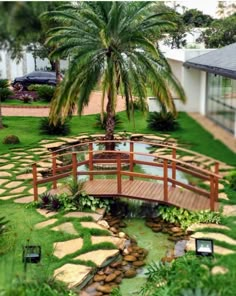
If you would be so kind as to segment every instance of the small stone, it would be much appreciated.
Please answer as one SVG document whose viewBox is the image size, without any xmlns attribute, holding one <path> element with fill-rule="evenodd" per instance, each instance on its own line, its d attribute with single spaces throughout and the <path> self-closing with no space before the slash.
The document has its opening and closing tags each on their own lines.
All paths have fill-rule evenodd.
<svg viewBox="0 0 236 296">
<path fill-rule="evenodd" d="M 114 280 L 116 280 L 114 279 L 118 276 L 114 273 L 113 274 L 109 274 L 105 279 L 105 282 L 112 282 Z"/>
<path fill-rule="evenodd" d="M 132 278 L 136 276 L 137 272 L 135 269 L 131 269 L 127 270 L 124 274 L 124 277 L 127 278 Z"/>
<path fill-rule="evenodd" d="M 123 232 L 119 232 L 118 234 L 119 238 L 125 238 L 126 236 L 127 235 Z"/>
<path fill-rule="evenodd" d="M 106 277 L 105 275 L 101 275 L 97 274 L 98 275 L 95 275 L 93 279 L 95 282 L 99 282 L 104 280 Z"/>
<path fill-rule="evenodd" d="M 143 261 L 134 261 L 133 264 L 133 266 L 137 267 L 141 267 L 141 266 L 145 265 L 145 262 Z"/>
<path fill-rule="evenodd" d="M 107 285 L 101 286 L 103 285 L 97 287 L 97 291 L 101 291 L 99 292 L 110 294 L 113 288 L 111 286 Z"/>
<path fill-rule="evenodd" d="M 97 224 L 107 229 L 109 228 L 109 226 L 108 222 L 104 220 L 101 220 L 97 222 Z"/>
<path fill-rule="evenodd" d="M 124 257 L 124 260 L 129 262 L 133 262 L 137 260 L 137 258 L 136 257 L 131 255 L 128 255 Z"/>
<path fill-rule="evenodd" d="M 216 266 L 212 268 L 211 272 L 213 275 L 220 274 L 225 274 L 229 272 L 228 268 L 221 266 Z"/>
</svg>

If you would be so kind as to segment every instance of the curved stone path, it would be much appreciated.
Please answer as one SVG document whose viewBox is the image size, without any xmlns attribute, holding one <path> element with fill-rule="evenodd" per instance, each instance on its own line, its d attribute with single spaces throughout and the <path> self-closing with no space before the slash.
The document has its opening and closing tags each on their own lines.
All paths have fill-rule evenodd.
<svg viewBox="0 0 236 296">
<path fill-rule="evenodd" d="M 13 202 L 20 203 L 28 203 L 33 201 L 31 163 L 39 161 L 41 156 L 45 159 L 39 162 L 38 178 L 42 178 L 41 174 L 51 167 L 51 162 L 44 157 L 51 155 L 48 149 L 58 147 L 66 143 L 74 143 L 88 136 L 84 135 L 79 137 L 58 138 L 58 141 L 44 141 L 40 142 L 38 147 L 26 150 L 22 149 L 12 149 L 7 153 L 0 155 L 0 199 L 3 200 L 13 199 Z M 59 279 L 63 280 L 70 287 L 74 287 L 80 284 L 92 271 L 91 267 L 81 264 L 76 264 L 76 260 L 81 260 L 85 262 L 91 259 L 97 267 L 101 266 L 109 257 L 114 256 L 124 247 L 124 239 L 118 237 L 114 237 L 107 230 L 107 235 L 95 236 L 91 236 L 91 241 L 92 245 L 104 242 L 112 242 L 115 249 L 91 251 L 74 257 L 75 263 L 64 264 L 54 271 L 54 276 Z M 65 232 L 78 237 L 72 240 L 64 241 L 54 241 L 54 256 L 61 259 L 68 255 L 72 255 L 79 252 L 83 246 L 83 240 L 74 227 L 71 219 L 78 218 L 78 219 L 90 216 L 94 222 L 80 222 L 82 228 L 87 228 L 104 230 L 103 223 L 96 223 L 102 219 L 102 214 L 98 213 L 92 214 L 76 212 L 67 213 L 65 216 L 69 221 L 62 223 L 55 217 L 57 213 L 47 213 L 45 210 L 37 210 L 45 219 L 33 227 L 38 228 L 42 228 L 47 227 L 51 230 Z M 203 236 L 214 237 L 216 240 L 215 252 L 223 255 L 235 252 L 229 246 L 236 246 L 236 241 L 225 234 L 221 234 L 217 232 L 215 227 L 213 231 L 208 233 L 196 232 L 192 237 L 189 243 L 189 249 L 193 248 L 193 242 L 195 237 Z M 214 161 L 204 156 L 200 159 L 195 156 L 187 155 L 178 157 L 182 160 L 191 162 L 202 167 L 211 166 Z M 160 148 L 154 152 L 159 155 L 162 154 L 168 155 L 168 149 Z M 224 248 L 217 246 L 217 241 L 223 241 L 228 243 L 229 248 Z M 222 163 L 220 165 L 223 173 L 228 171 L 231 167 Z M 47 189 L 46 185 L 39 187 L 39 193 L 45 192 Z M 164 141 L 169 137 L 158 137 L 154 140 Z M 220 197 L 227 200 L 227 195 L 222 192 Z M 231 206 L 231 210 L 236 214 L 236 206 Z M 214 272 L 221 273 L 224 267 Z M 230 212 L 229 206 L 224 207 Z M 143 136 L 147 140 L 149 136 Z"/>
</svg>

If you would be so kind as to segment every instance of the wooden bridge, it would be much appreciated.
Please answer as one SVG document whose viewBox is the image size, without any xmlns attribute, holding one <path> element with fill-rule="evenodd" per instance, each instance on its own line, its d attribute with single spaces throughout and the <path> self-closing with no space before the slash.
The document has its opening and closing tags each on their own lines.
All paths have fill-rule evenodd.
<svg viewBox="0 0 236 296">
<path fill-rule="evenodd" d="M 84 189 L 87 194 L 98 197 L 104 197 L 108 198 L 115 197 L 125 197 L 167 204 L 192 210 L 204 210 L 209 209 L 213 211 L 219 209 L 218 196 L 219 165 L 216 161 L 214 172 L 203 169 L 180 160 L 176 159 L 176 150 L 181 149 L 175 146 L 162 144 L 156 145 L 168 147 L 171 151 L 171 157 L 169 157 L 147 153 L 134 152 L 134 145 L 138 142 L 124 141 L 129 143 L 129 150 L 125 151 L 100 151 L 94 150 L 94 144 L 105 144 L 105 141 L 83 143 L 73 146 L 73 151 L 65 152 L 60 150 L 52 153 L 52 166 L 50 171 L 50 175 L 42 179 L 37 178 L 38 169 L 36 163 L 33 164 L 33 176 L 34 200 L 38 201 L 38 185 L 50 182 L 52 182 L 52 188 L 57 189 L 57 181 L 72 175 L 75 180 L 80 176 L 88 176 L 88 180 L 84 183 Z M 178 171 L 183 172 L 197 178 L 203 182 L 208 180 L 209 184 L 209 190 L 204 189 L 196 184 L 192 185 L 177 179 L 176 175 Z M 135 165 L 144 165 L 148 168 L 159 168 L 160 174 L 139 173 L 134 171 Z M 58 165 L 58 160 L 62 157 L 69 158 L 69 164 L 65 165 Z M 95 155 L 99 153 L 108 156 L 104 159 Z M 76 147 L 83 151 L 73 152 Z M 79 160 L 81 156 L 85 156 L 83 160 Z M 83 170 L 85 165 L 88 170 Z"/>
</svg>

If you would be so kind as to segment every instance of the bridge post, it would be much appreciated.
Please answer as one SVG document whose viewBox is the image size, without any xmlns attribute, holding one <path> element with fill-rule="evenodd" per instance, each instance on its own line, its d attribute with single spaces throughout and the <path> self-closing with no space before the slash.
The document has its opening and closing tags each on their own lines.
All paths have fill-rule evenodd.
<svg viewBox="0 0 236 296">
<path fill-rule="evenodd" d="M 214 179 L 215 179 L 214 176 L 211 175 L 210 178 L 210 210 L 213 211 L 214 211 L 215 207 L 215 186 L 214 182 L 215 184 Z"/>
<path fill-rule="evenodd" d="M 56 160 L 57 155 L 56 152 L 52 152 L 52 175 L 55 176 L 56 176 L 56 171 L 57 167 Z M 53 189 L 57 189 L 57 180 L 53 180 Z"/>
<path fill-rule="evenodd" d="M 117 193 L 120 194 L 121 194 L 122 190 L 121 183 L 121 155 L 122 154 L 118 153 L 117 158 Z"/>
<path fill-rule="evenodd" d="M 134 164 L 133 165 L 134 157 L 134 153 L 133 155 L 134 149 L 134 143 L 132 142 L 130 142 L 130 153 L 129 157 L 130 167 L 130 172 L 133 172 Z M 129 177 L 130 181 L 133 181 L 134 177 L 132 176 Z"/>
<path fill-rule="evenodd" d="M 89 143 L 89 171 L 93 171 L 93 143 Z M 93 174 L 89 174 L 89 180 L 92 181 L 93 179 Z"/>
<path fill-rule="evenodd" d="M 218 177 L 215 177 L 215 194 L 214 198 L 215 196 L 215 201 L 218 201 L 218 192 L 219 182 Z M 215 174 L 219 174 L 219 162 L 215 162 L 215 168 L 214 170 Z"/>
<path fill-rule="evenodd" d="M 172 179 L 175 180 L 176 180 L 176 161 L 175 163 L 176 155 L 176 148 L 172 148 Z M 176 185 L 175 182 L 172 182 L 172 187 L 174 187 L 175 189 Z"/>
<path fill-rule="evenodd" d="M 37 179 L 37 166 L 35 162 L 33 165 L 32 163 L 32 167 L 33 181 L 33 187 L 34 201 L 38 201 L 38 194 Z"/>
<path fill-rule="evenodd" d="M 164 201 L 167 202 L 168 202 L 168 160 L 166 159 L 164 159 L 163 169 L 163 173 L 164 189 Z"/>
<path fill-rule="evenodd" d="M 77 182 L 77 155 L 74 151 L 72 154 L 72 173 L 74 182 Z"/>
</svg>

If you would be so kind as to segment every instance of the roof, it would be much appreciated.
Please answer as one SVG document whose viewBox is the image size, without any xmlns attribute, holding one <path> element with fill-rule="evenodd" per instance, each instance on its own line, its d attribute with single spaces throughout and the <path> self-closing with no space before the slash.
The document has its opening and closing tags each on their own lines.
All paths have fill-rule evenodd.
<svg viewBox="0 0 236 296">
<path fill-rule="evenodd" d="M 183 65 L 186 67 L 190 67 L 194 68 L 208 72 L 225 76 L 236 79 L 236 43 L 232 44 L 224 47 L 201 55 L 197 57 L 187 60 Z"/>
</svg>

